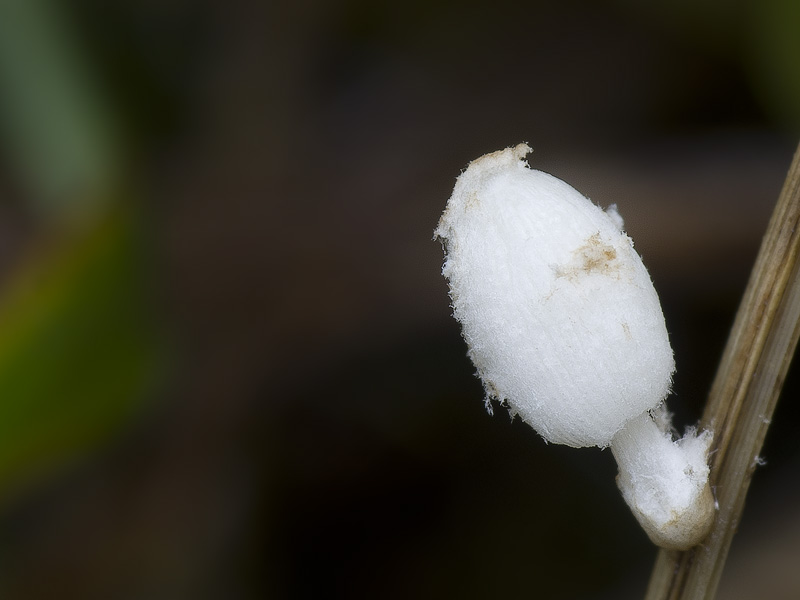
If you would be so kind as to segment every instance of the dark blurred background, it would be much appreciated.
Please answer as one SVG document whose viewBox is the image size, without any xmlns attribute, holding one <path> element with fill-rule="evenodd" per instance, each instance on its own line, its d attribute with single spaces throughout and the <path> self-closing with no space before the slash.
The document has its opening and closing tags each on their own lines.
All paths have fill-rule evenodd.
<svg viewBox="0 0 800 600">
<path fill-rule="evenodd" d="M 660 292 L 678 366 L 671 406 L 681 427 L 697 420 L 764 230 L 800 135 L 800 4 L 789 0 L 479 2 L 365 1 L 17 0 L 0 7 L 0 592 L 5 599 L 467 598 L 631 599 L 642 597 L 656 552 L 616 491 L 611 452 L 548 445 L 501 409 L 488 416 L 440 275 L 442 251 L 431 235 L 460 170 L 479 155 L 527 140 L 534 147 L 530 165 L 564 179 L 602 206 L 616 202 Z M 798 372 L 790 373 L 723 579 L 719 598 L 800 598 L 800 456 L 797 423 Z"/>
</svg>

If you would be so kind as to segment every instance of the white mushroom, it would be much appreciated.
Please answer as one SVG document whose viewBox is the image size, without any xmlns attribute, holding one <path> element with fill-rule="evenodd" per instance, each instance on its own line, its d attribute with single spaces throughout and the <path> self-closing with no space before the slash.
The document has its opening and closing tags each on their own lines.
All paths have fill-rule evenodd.
<svg viewBox="0 0 800 600">
<path fill-rule="evenodd" d="M 460 321 L 471 358 L 485 386 L 487 407 L 493 398 L 505 404 L 549 442 L 575 446 L 610 447 L 619 467 L 618 485 L 628 505 L 654 543 L 666 548 L 687 550 L 706 536 L 714 518 L 714 501 L 708 485 L 707 454 L 713 435 L 692 430 L 675 442 L 663 402 L 670 390 L 674 361 L 660 304 L 649 276 L 629 237 L 622 230 L 623 222 L 613 205 L 605 212 L 567 184 L 551 175 L 530 169 L 524 159 L 531 149 L 522 144 L 475 159 L 459 177 L 435 233 L 446 249 L 443 273 L 449 282 L 454 316 Z"/>
</svg>

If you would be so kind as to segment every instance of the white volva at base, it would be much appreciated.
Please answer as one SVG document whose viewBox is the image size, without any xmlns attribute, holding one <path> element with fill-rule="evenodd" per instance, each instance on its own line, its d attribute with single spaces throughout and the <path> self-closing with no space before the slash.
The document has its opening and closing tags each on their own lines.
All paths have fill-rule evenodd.
<svg viewBox="0 0 800 600">
<path fill-rule="evenodd" d="M 709 533 L 715 514 L 715 502 L 708 483 L 709 469 L 707 463 L 707 456 L 712 437 L 707 431 L 697 437 L 692 430 L 681 440 L 673 441 L 670 433 L 661 430 L 648 412 L 630 421 L 613 439 L 610 447 L 619 466 L 617 483 L 627 503 L 637 519 L 654 543 L 667 549 L 686 550 L 699 543 Z"/>
</svg>

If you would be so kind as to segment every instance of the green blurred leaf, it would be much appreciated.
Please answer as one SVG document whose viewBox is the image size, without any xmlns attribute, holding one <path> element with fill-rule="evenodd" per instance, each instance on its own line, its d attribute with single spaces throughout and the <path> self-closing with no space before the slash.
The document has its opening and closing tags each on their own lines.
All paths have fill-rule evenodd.
<svg viewBox="0 0 800 600">
<path fill-rule="evenodd" d="M 0 490 L 22 485 L 73 459 L 108 437 L 136 411 L 153 381 L 157 364 L 151 314 L 147 307 L 144 272 L 133 220 L 119 213 L 99 223 L 88 235 L 73 237 L 50 249 L 22 271 L 0 301 Z"/>
<path fill-rule="evenodd" d="M 60 215 L 65 212 L 92 212 L 98 209 L 95 202 L 114 199 L 101 192 L 114 186 L 123 166 L 123 155 L 114 114 L 93 74 L 90 63 L 69 18 L 69 5 L 55 0 L 0 0 L 0 124 L 3 130 L 2 142 L 9 150 L 9 156 L 34 194 L 32 198 L 45 214 Z"/>
</svg>

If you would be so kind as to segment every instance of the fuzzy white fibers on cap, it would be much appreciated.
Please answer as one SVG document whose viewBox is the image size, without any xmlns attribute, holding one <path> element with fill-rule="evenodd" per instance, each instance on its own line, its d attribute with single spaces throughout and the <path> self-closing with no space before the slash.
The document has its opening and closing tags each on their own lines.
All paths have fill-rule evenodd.
<svg viewBox="0 0 800 600">
<path fill-rule="evenodd" d="M 627 421 L 660 404 L 669 392 L 674 361 L 659 301 L 644 265 L 622 229 L 622 221 L 615 209 L 605 212 L 566 183 L 546 173 L 530 169 L 524 159 L 531 149 L 522 144 L 475 159 L 459 177 L 435 233 L 443 241 L 446 257 L 442 273 L 448 278 L 455 317 L 461 322 L 471 358 L 485 386 L 488 398 L 503 401 L 548 441 L 573 446 L 606 446 Z"/>
</svg>

